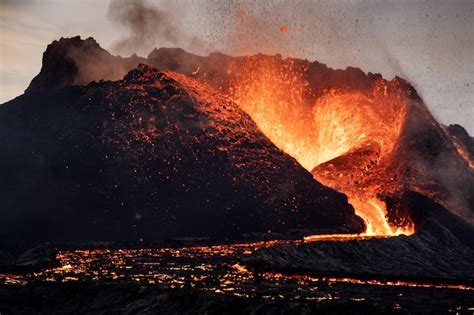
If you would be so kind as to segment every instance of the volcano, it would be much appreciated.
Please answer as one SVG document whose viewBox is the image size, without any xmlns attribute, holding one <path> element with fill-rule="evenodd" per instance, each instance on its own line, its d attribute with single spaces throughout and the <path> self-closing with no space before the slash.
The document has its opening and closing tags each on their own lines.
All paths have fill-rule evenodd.
<svg viewBox="0 0 474 315">
<path fill-rule="evenodd" d="M 384 80 L 380 74 L 364 73 L 360 69 L 349 67 L 344 70 L 334 70 L 318 62 L 275 56 L 260 55 L 241 57 L 231 57 L 219 54 L 212 54 L 207 57 L 194 56 L 181 50 L 159 49 L 151 52 L 147 59 L 160 67 L 186 73 L 199 66 L 200 79 L 228 94 L 243 109 L 248 113 L 272 142 L 295 158 L 320 182 L 346 194 L 358 215 L 363 218 L 367 226 L 365 235 L 392 236 L 402 234 L 412 234 L 414 224 L 408 214 L 387 206 L 391 199 L 411 191 L 417 192 L 432 199 L 445 207 L 455 215 L 472 224 L 474 208 L 474 180 L 472 146 L 473 140 L 460 125 L 444 126 L 435 119 L 415 89 L 404 79 L 397 77 L 390 81 Z"/>
<path fill-rule="evenodd" d="M 133 55 L 126 58 L 111 55 L 92 38 L 72 37 L 52 42 L 44 53 L 41 71 L 31 82 L 24 94 L 0 106 L 1 163 L 0 196 L 3 205 L 0 223 L 0 310 L 29 313 L 41 310 L 47 313 L 60 313 L 67 309 L 76 313 L 116 312 L 219 313 L 238 310 L 280 312 L 344 311 L 355 306 L 361 313 L 400 310 L 423 311 L 471 311 L 474 276 L 474 139 L 459 125 L 444 126 L 436 120 L 412 85 L 402 78 L 384 79 L 380 74 L 366 73 L 356 68 L 334 70 L 318 62 L 263 54 L 235 57 L 217 53 L 199 57 L 177 48 L 155 48 L 146 58 Z"/>
<path fill-rule="evenodd" d="M 301 209 L 310 205 L 305 197 L 294 202 L 274 196 L 303 183 L 292 174 L 280 183 L 269 182 L 267 170 L 282 170 L 305 167 L 317 181 L 347 195 L 350 203 L 365 223 L 365 235 L 388 236 L 414 233 L 414 224 L 408 213 L 394 206 L 399 196 L 413 190 L 432 199 L 466 222 L 473 223 L 474 199 L 473 140 L 461 126 L 444 126 L 437 122 L 414 88 L 406 81 L 397 77 L 388 82 L 378 74 L 366 74 L 359 69 L 334 70 L 320 63 L 297 59 L 263 55 L 232 57 L 217 53 L 204 57 L 191 54 L 181 49 L 162 48 L 154 50 L 145 58 L 134 56 L 127 58 L 113 56 L 103 49 L 91 38 L 84 40 L 77 37 L 52 42 L 44 53 L 42 71 L 33 79 L 24 96 L 6 105 L 7 109 L 21 106 L 12 104 L 30 102 L 36 93 L 57 93 L 62 89 L 78 90 L 83 103 L 94 104 L 95 98 L 83 100 L 84 96 L 98 89 L 117 103 L 136 103 L 135 97 L 122 99 L 113 96 L 123 89 L 125 80 L 109 83 L 100 80 L 115 80 L 143 61 L 165 70 L 165 75 L 187 93 L 191 90 L 199 92 L 198 100 L 215 104 L 227 104 L 216 110 L 221 115 L 209 112 L 197 117 L 194 106 L 189 106 L 189 113 L 176 116 L 173 122 L 150 121 L 134 109 L 120 109 L 126 113 L 132 111 L 134 119 L 141 119 L 138 123 L 129 121 L 129 116 L 116 113 L 110 117 L 113 123 L 103 121 L 97 129 L 102 143 L 117 145 L 107 156 L 132 156 L 128 159 L 137 165 L 151 159 L 147 154 L 158 156 L 152 149 L 143 147 L 163 137 L 163 128 L 167 125 L 175 125 L 166 136 L 182 138 L 181 129 L 188 130 L 187 120 L 199 119 L 206 136 L 220 138 L 205 152 L 217 152 L 216 159 L 210 168 L 215 171 L 221 163 L 216 160 L 230 158 L 239 175 L 227 174 L 232 178 L 242 178 L 242 190 L 255 189 L 253 193 L 246 192 L 244 196 L 259 195 L 265 205 L 271 199 L 270 208 Z M 309 191 L 308 195 L 321 196 L 332 205 L 324 213 L 347 218 L 342 228 L 359 226 L 350 217 L 347 205 L 336 211 L 344 201 L 326 189 L 325 193 Z M 249 142 L 207 131 L 207 125 L 221 123 L 220 132 L 253 134 L 263 132 L 264 136 L 251 136 Z M 224 197 L 237 190 L 228 188 L 216 199 L 206 194 L 206 203 L 199 202 L 200 207 L 228 207 Z M 161 116 L 158 107 L 151 105 L 158 96 L 141 90 L 139 102 L 148 104 L 149 114 Z M 290 159 L 287 166 L 275 167 L 271 162 L 282 158 L 260 156 L 278 151 Z M 253 145 L 260 140 L 271 146 L 268 140 L 295 160 L 278 150 L 260 149 Z M 147 174 L 142 165 L 133 169 L 138 175 L 132 177 L 149 179 L 155 175 Z M 228 150 L 237 143 L 254 153 L 241 151 L 239 158 Z M 149 202 L 131 210 L 140 218 L 143 210 L 154 206 Z M 240 231 L 275 230 L 275 224 L 265 225 Z M 266 215 L 258 210 L 246 224 L 252 225 L 253 218 L 258 217 L 264 222 Z M 182 165 L 190 165 L 189 156 L 194 154 L 194 148 L 178 156 L 188 158 Z M 222 177 L 227 171 L 221 170 L 219 175 L 209 173 L 209 180 Z M 284 226 L 290 222 L 282 217 L 276 220 Z M 139 193 L 153 195 L 153 189 L 148 188 Z M 140 91 L 134 82 L 127 90 Z M 257 209 L 264 209 L 251 201 L 248 206 Z M 240 230 L 241 224 L 233 222 L 234 231 Z M 175 206 L 165 203 L 166 213 Z M 292 227 L 311 227 L 293 222 Z M 168 163 L 163 168 L 175 167 L 176 162 Z M 198 137 L 190 142 L 206 143 Z M 188 133 L 192 134 L 198 130 L 194 125 Z M 149 165 L 146 170 L 157 169 L 156 165 Z M 190 186 L 200 190 L 194 182 L 189 182 Z M 67 86 L 87 85 L 81 88 Z M 137 151 L 136 142 L 142 143 Z M 94 109 L 98 106 L 82 105 Z M 93 80 L 102 82 L 88 83 Z"/>
<path fill-rule="evenodd" d="M 152 66 L 141 64 L 126 74 L 122 80 L 94 82 L 81 86 L 73 86 L 67 81 L 52 88 L 54 81 L 41 79 L 46 70 L 49 78 L 71 78 L 75 67 L 65 67 L 64 47 L 77 48 L 77 41 L 65 40 L 48 47 L 42 72 L 32 83 L 26 94 L 0 107 L 0 120 L 2 127 L 1 147 L 7 148 L 2 156 L 2 200 L 9 211 L 3 214 L 1 229 L 5 239 L 18 239 L 35 241 L 150 240 L 188 236 L 224 238 L 252 232 L 279 232 L 320 229 L 331 232 L 363 231 L 363 223 L 355 214 L 344 195 L 321 185 L 291 157 L 280 150 L 265 137 L 250 117 L 228 98 L 193 78 L 167 71 L 163 72 Z M 78 42 L 90 48 L 90 40 Z"/>
</svg>

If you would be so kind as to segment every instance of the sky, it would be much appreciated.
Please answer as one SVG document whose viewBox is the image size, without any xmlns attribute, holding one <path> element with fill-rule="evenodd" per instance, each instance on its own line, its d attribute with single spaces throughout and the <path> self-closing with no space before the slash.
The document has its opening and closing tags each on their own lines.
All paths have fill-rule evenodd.
<svg viewBox="0 0 474 315">
<path fill-rule="evenodd" d="M 148 25 L 143 44 L 132 46 L 119 45 L 130 36 L 131 24 L 111 12 L 111 0 L 0 0 L 0 104 L 23 93 L 31 80 L 40 71 L 42 54 L 49 43 L 56 39 L 78 35 L 84 38 L 93 36 L 101 46 L 115 54 L 128 55 L 134 52 L 144 56 L 154 47 L 167 47 L 178 46 L 199 54 L 207 54 L 211 51 L 219 51 L 233 55 L 252 52 L 276 53 L 322 62 L 333 68 L 359 67 L 365 72 L 381 73 L 387 80 L 397 75 L 410 81 L 421 95 L 437 119 L 445 124 L 460 123 L 474 136 L 474 0 L 346 0 L 318 1 L 304 0 L 245 1 L 189 0 L 112 0 L 114 5 L 123 9 L 127 5 L 141 3 L 145 7 L 161 14 L 146 17 Z M 166 21 L 157 23 L 156 18 L 166 16 Z M 279 31 L 284 25 L 288 32 Z"/>
</svg>

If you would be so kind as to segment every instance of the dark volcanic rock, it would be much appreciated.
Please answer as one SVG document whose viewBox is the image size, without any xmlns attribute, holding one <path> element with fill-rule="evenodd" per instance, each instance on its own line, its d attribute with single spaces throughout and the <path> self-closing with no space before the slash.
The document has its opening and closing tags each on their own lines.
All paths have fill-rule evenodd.
<svg viewBox="0 0 474 315">
<path fill-rule="evenodd" d="M 345 196 L 321 185 L 293 159 L 274 146 L 259 130 L 251 119 L 230 100 L 193 79 L 174 73 L 164 73 L 151 66 L 141 65 L 120 81 L 93 83 L 83 87 L 67 86 L 63 88 L 32 91 L 0 107 L 0 145 L 2 149 L 0 191 L 3 207 L 0 228 L 3 237 L 15 241 L 45 241 L 130 240 L 193 236 L 229 237 L 248 232 L 283 231 L 293 228 L 300 229 L 325 228 L 331 231 L 354 231 L 362 229 L 362 223 L 355 215 Z"/>
<path fill-rule="evenodd" d="M 317 295 L 322 298 L 317 301 L 294 296 L 284 297 L 276 295 L 271 299 L 262 297 L 271 293 L 256 294 L 250 298 L 201 291 L 194 289 L 161 289 L 151 285 L 132 283 L 70 283 L 41 283 L 24 286 L 0 286 L 0 312 L 7 314 L 62 314 L 66 313 L 83 314 L 240 314 L 315 314 L 319 313 L 340 314 L 350 314 L 411 313 L 446 313 L 452 311 L 466 312 L 472 305 L 473 291 L 458 291 L 437 289 L 366 286 L 352 286 L 324 285 L 317 288 Z M 279 289 L 287 294 L 296 288 L 283 288 Z"/>
<path fill-rule="evenodd" d="M 58 265 L 58 262 L 56 258 L 57 250 L 49 244 L 45 243 L 30 249 L 22 253 L 18 258 L 15 263 L 16 267 L 25 269 L 26 270 L 38 270 Z"/>
<path fill-rule="evenodd" d="M 421 232 L 409 237 L 403 236 L 391 238 L 338 242 L 329 241 L 305 244 L 300 246 L 282 246 L 259 250 L 251 257 L 246 259 L 245 263 L 260 269 L 279 270 L 291 273 L 308 273 L 320 275 L 363 276 L 373 277 L 432 278 L 455 279 L 465 281 L 474 281 L 474 252 L 472 248 L 464 245 L 448 230 L 434 221 L 429 220 L 427 224 L 428 231 Z"/>
<path fill-rule="evenodd" d="M 404 204 L 389 201 L 389 205 L 396 207 L 406 207 L 415 222 L 417 231 L 415 235 L 377 239 L 346 241 L 347 242 L 329 241 L 309 243 L 298 246 L 289 245 L 263 249 L 259 250 L 246 260 L 248 264 L 261 268 L 275 270 L 284 270 L 290 272 L 309 272 L 319 274 L 339 274 L 346 275 L 407 277 L 455 279 L 466 281 L 474 281 L 474 228 L 439 205 L 434 203 L 429 199 L 419 194 L 411 192 L 400 198 Z"/>
</svg>

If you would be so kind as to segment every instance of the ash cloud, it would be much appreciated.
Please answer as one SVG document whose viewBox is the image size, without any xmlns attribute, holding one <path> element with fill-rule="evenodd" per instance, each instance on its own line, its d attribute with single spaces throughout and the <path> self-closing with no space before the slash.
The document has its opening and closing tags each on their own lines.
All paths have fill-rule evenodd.
<svg viewBox="0 0 474 315">
<path fill-rule="evenodd" d="M 129 30 L 128 36 L 114 43 L 112 47 L 113 51 L 123 55 L 128 55 L 133 53 L 148 54 L 153 48 L 167 46 L 181 47 L 185 49 L 192 49 L 198 47 L 203 46 L 203 42 L 197 37 L 186 32 L 183 27 L 186 10 L 182 4 L 167 2 L 152 2 L 145 0 L 112 0 L 108 10 L 108 18 L 112 21 L 124 27 Z"/>
</svg>

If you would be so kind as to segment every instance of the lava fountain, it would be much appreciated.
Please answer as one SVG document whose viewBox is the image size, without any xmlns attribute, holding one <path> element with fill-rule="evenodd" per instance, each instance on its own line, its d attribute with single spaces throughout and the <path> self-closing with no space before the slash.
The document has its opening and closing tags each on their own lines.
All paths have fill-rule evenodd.
<svg viewBox="0 0 474 315">
<path fill-rule="evenodd" d="M 231 65 L 228 72 L 233 79 L 230 89 L 230 95 L 237 104 L 248 113 L 271 141 L 284 151 L 292 156 L 314 176 L 318 181 L 347 195 L 357 214 L 365 221 L 366 231 L 360 235 L 349 236 L 349 238 L 380 237 L 388 237 L 402 234 L 409 235 L 414 233 L 414 226 L 409 218 L 400 218 L 397 223 L 389 221 L 385 204 L 379 196 L 397 191 L 403 181 L 387 174 L 386 170 L 390 167 L 399 136 L 403 128 L 408 105 L 406 99 L 388 92 L 390 82 L 379 79 L 368 93 L 347 89 L 328 88 L 320 95 L 314 95 L 306 78 L 304 65 L 295 64 L 295 60 L 261 56 L 245 57 L 238 65 Z M 347 239 L 347 235 L 308 236 L 305 240 L 336 239 Z"/>
</svg>

